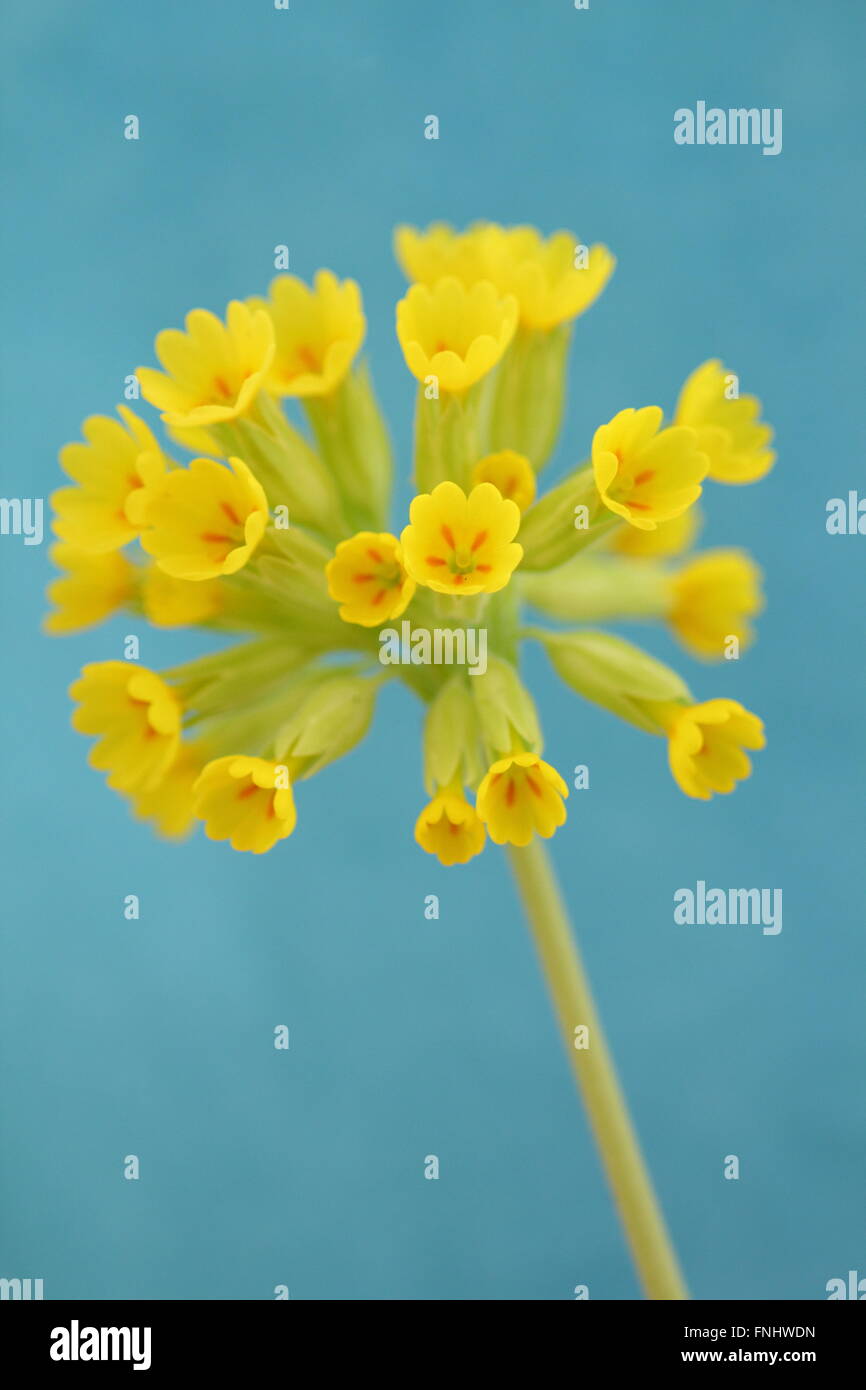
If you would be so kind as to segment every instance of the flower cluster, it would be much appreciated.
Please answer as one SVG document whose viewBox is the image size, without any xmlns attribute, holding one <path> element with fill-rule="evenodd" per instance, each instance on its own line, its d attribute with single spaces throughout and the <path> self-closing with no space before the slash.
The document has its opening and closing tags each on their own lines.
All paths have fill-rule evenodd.
<svg viewBox="0 0 866 1390">
<path fill-rule="evenodd" d="M 400 532 L 388 531 L 392 452 L 368 370 L 358 358 L 367 328 L 358 285 L 320 270 L 311 288 L 288 274 L 274 280 L 267 297 L 231 302 L 223 319 L 201 309 L 155 340 L 160 369 L 141 367 L 134 379 L 144 399 L 162 413 L 165 443 L 125 404 L 116 418 L 93 416 L 59 458 L 71 484 L 54 493 L 54 561 L 62 573 L 50 586 L 49 632 L 77 633 L 124 609 L 162 628 L 196 626 L 235 639 L 212 653 L 160 673 L 121 659 L 87 665 L 71 688 L 74 727 L 95 739 L 89 760 L 163 835 L 182 836 L 200 819 L 209 837 L 258 854 L 293 833 L 297 784 L 348 752 L 366 735 L 383 681 L 401 678 L 425 704 L 424 776 L 429 799 L 414 827 L 417 843 L 447 865 L 469 861 L 490 840 L 518 846 L 552 834 L 565 820 L 566 783 L 546 760 L 535 705 L 518 672 L 521 641 L 539 641 L 570 688 L 667 743 L 671 774 L 687 797 L 731 791 L 751 771 L 747 751 L 763 746 L 762 722 L 731 698 L 697 702 L 675 671 L 594 623 L 639 618 L 665 621 L 689 653 L 712 662 L 748 643 L 762 602 L 758 566 L 739 550 L 708 551 L 683 559 L 699 528 L 698 502 L 707 479 L 739 485 L 761 479 L 775 460 L 758 403 L 718 361 L 707 361 L 688 377 L 669 421 L 657 405 L 623 409 L 596 428 L 584 463 L 540 495 L 537 478 L 554 448 L 562 416 L 571 323 L 599 298 L 616 265 L 605 246 L 586 247 L 564 231 L 545 240 L 535 229 L 480 223 L 458 233 L 444 225 L 398 229 L 395 250 L 411 284 L 397 308 L 396 333 L 417 388 L 414 458 L 416 494 Z M 399 618 L 412 634 L 484 628 L 491 649 L 483 671 L 409 660 L 382 665 L 380 631 Z M 528 621 L 528 610 L 553 620 L 553 627 Z"/>
</svg>

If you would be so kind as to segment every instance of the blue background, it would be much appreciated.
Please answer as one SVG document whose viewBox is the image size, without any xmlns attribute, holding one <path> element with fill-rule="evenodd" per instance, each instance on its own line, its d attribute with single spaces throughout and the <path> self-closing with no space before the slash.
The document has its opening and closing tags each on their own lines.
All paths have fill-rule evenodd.
<svg viewBox="0 0 866 1390">
<path fill-rule="evenodd" d="M 864 538 L 827 536 L 824 505 L 864 481 L 861 64 L 866 13 L 858 0 L 698 3 L 594 0 L 586 13 L 561 0 L 522 5 L 461 0 L 268 4 L 268 0 L 15 4 L 5 19 L 5 197 L 2 494 L 46 497 L 60 480 L 55 454 L 90 412 L 110 412 L 159 329 L 267 285 L 278 242 L 304 277 L 323 264 L 362 283 L 370 323 L 369 350 L 401 465 L 394 524 L 408 501 L 412 388 L 391 325 L 403 282 L 389 249 L 395 223 L 495 218 L 605 241 L 620 259 L 613 283 L 575 331 L 567 423 L 550 477 L 584 458 L 592 430 L 624 405 L 671 404 L 686 373 L 712 354 L 734 366 L 778 430 L 779 465 L 758 487 L 708 489 L 705 544 L 746 544 L 766 569 L 769 604 L 756 649 L 721 668 L 702 668 L 660 631 L 641 638 L 685 673 L 699 696 L 735 695 L 766 718 L 770 742 L 750 783 L 706 806 L 682 798 L 667 773 L 663 745 L 566 693 L 534 653 L 526 664 L 556 766 L 591 765 L 591 790 L 575 794 L 553 850 L 644 1146 L 695 1297 L 821 1299 L 828 1279 L 866 1268 L 860 1188 L 862 1133 Z M 66 687 L 84 661 L 118 657 L 129 619 L 62 641 L 40 636 L 48 550 L 1 538 L 5 676 L 2 1030 L 2 1276 L 44 1277 L 46 1297 L 269 1299 L 278 1283 L 300 1299 L 568 1299 L 579 1282 L 597 1299 L 639 1295 L 500 850 L 449 873 L 412 844 L 420 797 L 419 707 L 400 688 L 388 691 L 363 749 L 302 788 L 296 837 L 263 859 L 197 838 L 182 848 L 156 842 L 85 764 L 86 743 L 70 730 Z M 784 889 L 784 931 L 674 927 L 672 893 L 696 882 Z M 673 111 L 697 102 L 784 108 L 784 152 L 674 145 Z M 141 660 L 159 668 L 193 649 L 189 636 L 146 632 Z M 141 922 L 124 921 L 122 900 L 140 894 Z M 288 1054 L 271 1045 L 278 1023 L 292 1029 Z M 426 894 L 441 895 L 440 921 L 424 920 Z M 740 1181 L 722 1179 L 726 1154 L 740 1156 Z M 128 113 L 142 122 L 138 144 L 121 137 Z M 425 1154 L 441 1159 L 440 1181 L 423 1180 Z M 128 1153 L 140 1156 L 140 1182 L 121 1176 Z M 422 138 L 428 113 L 442 122 L 438 144 Z"/>
</svg>

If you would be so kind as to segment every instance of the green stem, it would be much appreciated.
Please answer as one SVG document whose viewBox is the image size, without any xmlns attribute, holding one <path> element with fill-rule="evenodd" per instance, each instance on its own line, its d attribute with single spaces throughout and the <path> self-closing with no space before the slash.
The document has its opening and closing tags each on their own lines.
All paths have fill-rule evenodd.
<svg viewBox="0 0 866 1390">
<path fill-rule="evenodd" d="M 689 1297 L 663 1219 L 595 1009 L 592 994 L 546 850 L 537 838 L 524 848 L 509 847 L 510 860 L 544 970 L 568 1053 L 590 1120 L 601 1158 L 646 1296 L 653 1300 L 683 1300 Z M 575 1048 L 575 1028 L 582 1024 L 588 1029 L 589 1047 Z"/>
</svg>

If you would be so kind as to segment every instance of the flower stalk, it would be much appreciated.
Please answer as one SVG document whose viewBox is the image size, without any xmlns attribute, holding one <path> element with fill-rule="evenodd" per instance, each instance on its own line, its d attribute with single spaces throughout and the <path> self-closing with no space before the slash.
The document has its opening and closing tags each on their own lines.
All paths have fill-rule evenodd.
<svg viewBox="0 0 866 1390">
<path fill-rule="evenodd" d="M 509 858 L 554 1005 L 561 1033 L 588 1115 L 604 1169 L 645 1295 L 652 1300 L 685 1300 L 689 1297 L 602 1029 L 578 947 L 574 939 L 547 851 L 537 838 L 524 847 L 509 846 Z M 575 1028 L 587 1029 L 588 1047 L 576 1047 Z"/>
</svg>

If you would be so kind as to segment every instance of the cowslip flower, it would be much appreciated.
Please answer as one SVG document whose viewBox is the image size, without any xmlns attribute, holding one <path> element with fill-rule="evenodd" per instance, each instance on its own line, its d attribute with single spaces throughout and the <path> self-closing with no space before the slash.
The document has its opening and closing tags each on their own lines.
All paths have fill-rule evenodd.
<svg viewBox="0 0 866 1390">
<path fill-rule="evenodd" d="M 535 752 L 517 752 L 492 764 L 479 786 L 477 796 L 477 811 L 495 844 L 528 845 L 535 834 L 548 839 L 566 820 L 565 799 L 568 795 L 568 788 L 559 773 Z"/>
<path fill-rule="evenodd" d="M 394 248 L 396 257 L 409 281 L 430 286 L 447 276 L 457 278 L 468 287 L 481 280 L 490 280 L 489 229 L 491 224 L 477 223 L 460 233 L 447 223 L 437 222 L 422 230 L 406 225 L 399 226 L 394 232 Z"/>
<path fill-rule="evenodd" d="M 194 802 L 193 795 L 195 785 L 206 761 L 203 752 L 196 743 L 183 742 L 164 775 L 155 784 L 136 791 L 131 795 L 132 809 L 137 819 L 150 822 L 164 838 L 178 840 L 188 837 L 195 825 Z"/>
<path fill-rule="evenodd" d="M 695 403 L 701 394 L 716 401 L 720 364 L 708 363 L 686 385 L 675 425 L 664 429 L 659 409 L 624 410 L 595 432 L 590 463 L 539 496 L 535 470 L 557 428 L 566 325 L 579 309 L 578 284 L 590 285 L 573 236 L 479 222 L 460 234 L 444 226 L 397 235 L 403 261 L 418 281 L 398 307 L 398 333 L 411 368 L 425 383 L 432 374 L 442 393 L 420 391 L 414 459 L 421 485 L 399 538 L 361 518 L 385 515 L 391 474 L 387 434 L 367 374 L 354 364 L 366 328 L 357 286 L 322 271 L 309 288 L 292 276 L 277 277 L 267 298 L 231 302 L 224 323 L 204 311 L 191 311 L 185 332 L 159 334 L 158 353 L 167 373 L 144 371 L 139 379 L 172 437 L 213 449 L 180 469 L 169 463 L 150 427 L 122 407 L 120 423 L 97 417 L 65 458 L 76 483 L 74 503 L 59 494 L 57 530 L 66 532 L 73 512 L 100 514 L 88 548 L 112 554 L 116 564 L 87 568 L 78 550 L 65 552 L 66 576 L 51 587 L 59 610 L 46 621 L 50 631 L 76 630 L 119 609 L 140 613 L 157 627 L 201 626 L 249 634 L 249 640 L 166 673 L 183 721 L 195 722 L 218 757 L 259 757 L 276 764 L 290 747 L 301 777 L 347 751 L 364 734 L 382 670 L 378 628 L 405 613 L 413 656 L 387 667 L 433 709 L 449 681 L 423 660 L 443 619 L 456 623 L 448 651 L 483 610 L 496 647 L 475 661 L 464 701 L 451 688 L 450 716 L 434 721 L 439 750 L 427 790 L 433 798 L 456 781 L 471 795 L 490 766 L 513 755 L 540 757 L 538 721 L 515 672 L 524 601 L 556 618 L 666 620 L 691 651 L 710 657 L 731 636 L 750 641 L 749 619 L 758 609 L 757 574 L 747 556 L 706 555 L 671 573 L 656 563 L 691 544 L 707 458 L 699 445 L 709 426 Z M 589 632 L 549 638 L 558 670 L 574 688 L 640 727 L 655 729 L 647 703 L 684 699 L 679 679 L 626 645 Z M 270 394 L 299 396 L 314 436 L 309 442 L 289 425 Z M 334 682 L 328 658 L 349 652 L 367 675 Z M 740 449 L 757 442 L 738 434 L 744 407 L 725 401 L 729 444 Z M 136 545 L 148 560 L 142 567 L 114 551 Z M 579 563 L 585 548 L 600 548 L 601 563 Z M 527 420 L 536 450 L 518 447 Z M 473 390 L 499 365 L 487 395 Z M 242 440 L 243 460 L 227 446 Z"/>
<path fill-rule="evenodd" d="M 304 397 L 328 396 L 341 384 L 363 342 L 366 326 L 358 285 L 352 280 L 339 281 L 329 270 L 316 273 L 313 289 L 293 275 L 279 276 L 270 284 L 268 299 L 251 298 L 249 308 L 266 311 L 274 328 L 275 352 L 266 380 L 267 387 L 277 396 Z"/>
<path fill-rule="evenodd" d="M 720 659 L 730 638 L 735 636 L 741 649 L 751 644 L 755 635 L 748 619 L 759 613 L 763 606 L 760 569 L 750 557 L 742 551 L 730 549 L 704 552 L 682 567 L 671 579 L 671 603 L 668 616 L 675 633 L 688 649 L 705 658 Z"/>
<path fill-rule="evenodd" d="M 175 578 L 168 574 L 154 561 L 144 568 L 140 578 L 140 597 L 143 610 L 148 621 L 158 628 L 172 628 L 194 626 L 206 623 L 224 610 L 225 590 L 218 579 L 199 581 Z"/>
<path fill-rule="evenodd" d="M 733 699 L 715 698 L 700 704 L 660 706 L 654 711 L 667 734 L 669 763 L 672 775 L 682 791 L 691 798 L 709 800 L 714 793 L 733 792 L 736 782 L 749 778 L 752 764 L 744 749 L 759 750 L 765 746 L 764 727 L 761 720 Z"/>
<path fill-rule="evenodd" d="M 443 392 L 462 393 L 480 380 L 500 361 L 513 336 L 517 321 L 517 304 L 513 296 L 501 296 L 491 283 L 484 281 L 467 288 L 455 277 L 445 277 L 433 286 L 413 285 L 397 306 L 397 335 L 410 371 L 422 384 L 434 377 Z"/>
<path fill-rule="evenodd" d="M 753 395 L 740 395 L 736 376 L 727 372 L 720 360 L 712 359 L 699 366 L 684 383 L 675 411 L 675 423 L 693 428 L 698 435 L 698 447 L 709 459 L 709 478 L 726 484 L 747 484 L 763 478 L 772 468 L 776 456 L 770 446 L 773 436 L 772 428 L 760 420 L 760 402 Z"/>
<path fill-rule="evenodd" d="M 444 866 L 463 864 L 482 852 L 486 838 L 485 827 L 475 808 L 468 800 L 462 787 L 458 784 L 439 789 L 419 815 L 415 828 L 415 839 L 423 850 L 436 856 Z"/>
<path fill-rule="evenodd" d="M 687 428 L 661 428 L 663 415 L 660 408 L 651 406 L 636 410 L 632 408 L 621 411 L 607 424 L 596 430 L 592 445 L 592 464 L 597 488 L 604 505 L 640 530 L 653 530 L 662 522 L 669 521 L 690 507 L 701 494 L 701 482 L 707 473 L 708 461 L 698 449 L 696 432 Z"/>
<path fill-rule="evenodd" d="M 545 239 L 533 226 L 502 227 L 480 222 L 459 233 L 445 223 L 435 223 L 423 231 L 405 225 L 395 233 L 395 250 L 408 279 L 431 286 L 444 277 L 452 275 L 468 287 L 487 279 L 502 293 L 516 296 L 521 324 L 530 329 L 549 330 L 584 313 L 603 291 L 615 267 L 615 259 L 603 244 L 586 247 L 572 234 L 562 230 Z"/>
<path fill-rule="evenodd" d="M 268 503 L 263 489 L 247 465 L 240 458 L 230 457 L 227 465 L 203 457 L 192 460 L 188 468 L 173 470 L 145 495 L 137 511 L 141 527 L 141 545 L 167 575 L 178 579 L 201 581 L 235 573 L 247 563 L 264 534 L 268 518 Z"/>
<path fill-rule="evenodd" d="M 496 268 L 496 283 L 505 292 L 513 293 L 518 300 L 521 323 L 529 329 L 547 331 L 584 313 L 600 296 L 614 271 L 615 259 L 607 248 L 599 243 L 587 249 L 570 232 L 560 231 L 545 240 L 533 227 L 516 227 L 507 229 L 492 228 L 490 258 Z"/>
<path fill-rule="evenodd" d="M 721 636 L 749 640 L 758 580 L 749 560 L 703 556 L 676 570 L 661 562 L 691 545 L 703 478 L 744 481 L 769 467 L 768 433 L 751 398 L 719 399 L 719 364 L 707 364 L 687 382 L 670 428 L 656 407 L 622 411 L 595 433 L 589 459 L 550 488 L 535 479 L 556 444 L 564 406 L 571 321 L 598 297 L 614 265 L 609 252 L 593 246 L 586 264 L 573 237 L 479 223 L 460 234 L 442 226 L 397 237 L 401 256 L 416 281 L 397 308 L 397 335 L 410 371 L 418 380 L 412 464 L 417 494 L 399 538 L 387 531 L 393 469 L 388 431 L 360 352 L 365 327 L 358 288 L 322 272 L 309 290 L 291 277 L 273 282 L 269 299 L 229 304 L 225 323 L 200 309 L 156 340 L 163 371 L 139 370 L 144 398 L 161 411 L 165 431 L 196 456 L 188 467 L 174 468 L 149 428 L 121 408 L 121 421 L 85 425 L 85 443 L 63 452 L 74 486 L 56 497 L 57 533 L 66 547 L 67 580 L 55 581 L 49 630 L 74 629 L 118 609 L 160 627 L 189 624 L 235 638 L 160 674 L 121 660 L 86 666 L 72 689 L 75 728 L 97 739 L 89 759 L 161 834 L 176 837 L 202 822 L 206 836 L 246 853 L 285 852 L 296 822 L 294 788 L 348 754 L 367 736 L 381 687 L 396 679 L 424 705 L 423 780 L 428 802 L 414 825 L 417 846 L 449 868 L 504 844 L 556 999 L 569 1057 L 589 1099 L 595 1133 L 615 1186 L 643 1285 L 652 1299 L 682 1299 L 685 1290 L 636 1148 L 621 1145 L 623 1104 L 596 1018 L 591 1048 L 575 1049 L 573 1029 L 593 1008 L 542 842 L 566 824 L 567 784 L 543 756 L 541 721 L 518 664 L 525 640 L 538 640 L 568 688 L 649 736 L 667 733 L 672 776 L 690 799 L 730 792 L 752 770 L 745 751 L 763 746 L 761 721 L 731 698 L 698 703 L 680 674 L 624 639 L 586 624 L 634 619 L 671 625 L 691 651 L 714 656 Z M 382 624 L 402 614 L 397 660 L 383 660 Z M 383 797 L 402 762 L 380 759 Z M 299 428 L 282 411 L 284 396 L 301 403 Z M 82 551 L 112 557 L 101 570 L 79 558 Z M 545 626 L 545 619 L 582 624 L 573 632 Z"/>
<path fill-rule="evenodd" d="M 689 650 L 710 657 L 731 634 L 748 643 L 758 581 L 748 556 L 705 556 L 671 574 L 651 564 L 690 543 L 706 460 L 691 426 L 663 427 L 660 409 L 624 410 L 594 433 L 591 464 L 539 496 L 533 458 L 511 444 L 491 449 L 493 433 L 548 409 L 535 358 L 513 334 L 551 334 L 568 320 L 574 268 L 566 264 L 566 233 L 545 240 L 530 228 L 499 228 L 484 221 L 462 234 L 402 232 L 403 257 L 428 284 L 412 287 L 397 311 L 401 342 L 424 341 L 417 375 L 439 367 L 444 398 L 417 423 L 416 458 L 440 477 L 417 494 L 399 538 L 377 527 L 351 526 L 375 491 L 374 513 L 385 508 L 385 430 L 368 380 L 352 366 L 366 328 L 356 285 L 323 271 L 309 289 L 292 276 L 274 279 L 268 299 L 232 302 L 225 322 L 193 309 L 185 331 L 160 335 L 160 353 L 169 374 L 141 378 L 173 437 L 207 442 L 217 457 L 196 456 L 187 468 L 170 466 L 150 428 L 121 408 L 121 424 L 101 419 L 72 458 L 78 474 L 110 472 L 118 531 L 112 545 L 139 545 L 149 564 L 134 567 L 121 554 L 111 569 L 83 571 L 81 557 L 67 553 L 79 576 L 55 582 L 52 596 L 66 594 L 65 609 L 46 622 L 51 631 L 72 630 L 120 608 L 141 612 L 156 627 L 203 626 L 253 634 L 249 642 L 168 672 L 183 718 L 201 725 L 217 758 L 254 755 L 279 764 L 286 726 L 306 770 L 344 754 L 367 728 L 366 699 L 332 681 L 324 659 L 342 650 L 381 673 L 378 629 L 406 613 L 414 656 L 387 667 L 433 708 L 444 686 L 442 673 L 417 661 L 417 653 L 435 652 L 434 632 L 456 620 L 448 651 L 482 609 L 459 605 L 483 599 L 499 655 L 478 656 L 467 689 L 478 716 L 439 720 L 436 738 L 457 747 L 455 768 L 440 755 L 429 793 L 435 798 L 460 766 L 460 787 L 477 790 L 485 768 L 513 755 L 539 757 L 538 720 L 514 670 L 524 594 L 543 614 L 667 619 Z M 654 728 L 645 701 L 683 695 L 674 676 L 647 675 L 641 658 L 589 635 L 583 649 L 557 650 L 560 673 L 584 694 L 641 727 Z M 314 520 L 307 520 L 302 491 L 291 494 L 303 519 L 278 531 L 279 496 L 301 467 L 318 487 Z M 313 442 L 294 434 L 267 392 L 299 394 L 313 426 Z M 537 293 L 560 293 L 558 306 L 531 310 L 514 285 L 514 268 L 531 266 Z M 470 390 L 503 359 L 511 364 L 482 411 Z M 620 564 L 565 564 L 598 541 Z M 223 447 L 233 435 L 250 446 L 245 460 Z M 302 721 L 316 729 L 317 756 L 311 763 Z M 112 447 L 127 470 L 119 494 Z M 325 684 L 331 711 L 322 724 Z"/>
<path fill-rule="evenodd" d="M 235 849 L 259 854 L 268 851 L 279 841 L 291 835 L 295 828 L 297 816 L 288 770 L 285 766 L 259 757 L 230 755 L 208 762 L 195 783 L 193 795 L 195 814 L 203 822 L 206 836 L 214 840 L 228 840 Z"/>
<path fill-rule="evenodd" d="M 168 329 L 157 335 L 155 350 L 164 372 L 140 366 L 135 372 L 144 398 L 163 412 L 166 424 L 182 429 L 218 424 L 234 420 L 249 411 L 266 378 L 274 356 L 274 337 L 270 317 L 263 309 L 251 309 L 239 300 L 228 304 L 225 324 L 208 310 L 192 310 L 186 317 L 186 331 Z"/>
<path fill-rule="evenodd" d="M 503 450 L 480 459 L 473 467 L 471 478 L 473 486 L 486 482 L 493 484 L 504 498 L 514 501 L 522 513 L 532 504 L 536 494 L 536 477 L 529 460 L 523 455 L 513 450 Z"/>
<path fill-rule="evenodd" d="M 44 620 L 44 631 L 54 634 L 78 632 L 98 624 L 114 614 L 131 598 L 135 590 L 135 569 L 122 552 L 87 553 L 73 546 L 57 543 L 50 548 L 50 559 L 64 573 L 49 585 L 46 595 L 55 608 Z"/>
<path fill-rule="evenodd" d="M 506 586 L 522 555 L 522 547 L 513 540 L 519 528 L 520 512 L 515 502 L 504 498 L 491 483 L 480 483 L 467 495 L 453 482 L 443 482 L 430 493 L 416 497 L 410 507 L 410 523 L 402 532 L 401 543 L 407 569 L 417 582 L 439 593 L 469 596 L 481 593 L 494 593 Z"/>
<path fill-rule="evenodd" d="M 397 538 L 387 533 L 361 532 L 337 545 L 334 557 L 325 566 L 330 597 L 340 604 L 339 615 L 346 622 L 368 627 L 376 626 L 397 617 L 405 611 L 415 592 L 416 582 L 408 573 L 403 561 L 401 545 Z"/>
<path fill-rule="evenodd" d="M 107 773 L 108 786 L 132 794 L 157 786 L 175 758 L 180 739 L 181 709 L 174 693 L 159 675 L 148 669 L 123 661 L 109 661 L 85 666 L 80 677 L 70 688 L 70 697 L 78 703 L 72 721 L 77 731 L 99 737 L 89 756 L 90 765 Z"/>
<path fill-rule="evenodd" d="M 129 409 L 121 405 L 118 409 L 122 424 L 106 416 L 90 416 L 81 427 L 85 442 L 68 444 L 60 452 L 61 467 L 76 485 L 56 490 L 50 499 L 55 512 L 53 528 L 60 540 L 81 551 L 97 554 L 122 548 L 136 536 L 136 528 L 128 512 L 143 488 L 154 483 L 164 472 L 168 462 L 150 428 Z"/>
</svg>

